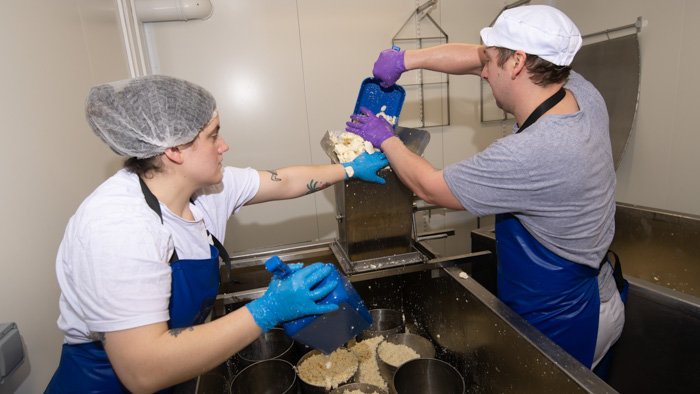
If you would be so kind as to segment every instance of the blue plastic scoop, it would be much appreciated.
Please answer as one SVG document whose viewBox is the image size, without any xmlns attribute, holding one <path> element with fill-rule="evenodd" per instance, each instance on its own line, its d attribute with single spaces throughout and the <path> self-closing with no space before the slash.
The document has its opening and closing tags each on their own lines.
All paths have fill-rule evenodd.
<svg viewBox="0 0 700 394">
<path fill-rule="evenodd" d="M 317 349 L 325 354 L 329 354 L 346 343 L 360 333 L 368 328 L 372 323 L 372 317 L 359 295 L 346 277 L 339 272 L 334 265 L 331 274 L 316 286 L 322 286 L 329 281 L 336 280 L 339 284 L 330 294 L 317 303 L 322 304 L 336 303 L 340 309 L 325 314 L 309 316 L 282 324 L 284 331 L 292 338 L 312 348 Z M 272 256 L 265 264 L 267 270 L 283 279 L 293 272 L 278 256 Z"/>
<path fill-rule="evenodd" d="M 362 82 L 354 110 L 353 114 L 361 114 L 360 107 L 364 107 L 372 111 L 375 115 L 381 112 L 388 116 L 394 117 L 398 120 L 405 98 L 406 93 L 403 87 L 396 84 L 388 88 L 383 88 L 379 85 L 380 80 L 376 78 L 367 78 Z M 393 126 L 396 128 L 398 121 Z"/>
</svg>

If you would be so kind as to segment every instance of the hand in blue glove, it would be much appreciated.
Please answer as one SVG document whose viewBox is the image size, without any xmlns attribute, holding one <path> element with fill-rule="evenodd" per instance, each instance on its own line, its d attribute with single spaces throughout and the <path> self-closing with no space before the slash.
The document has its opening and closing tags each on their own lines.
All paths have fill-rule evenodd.
<svg viewBox="0 0 700 394">
<path fill-rule="evenodd" d="M 360 111 L 365 115 L 354 114 L 349 117 L 356 122 L 346 122 L 346 131 L 360 135 L 363 138 L 371 143 L 375 148 L 381 148 L 381 144 L 387 139 L 395 135 L 393 127 L 384 117 L 378 117 L 368 109 L 364 107 L 360 107 Z"/>
<path fill-rule="evenodd" d="M 376 152 L 371 154 L 364 152 L 351 162 L 342 164 L 346 169 L 346 179 L 351 178 L 356 178 L 371 182 L 382 184 L 387 182 L 376 173 L 381 169 L 389 164 L 389 163 L 384 154 L 380 152 Z"/>
<path fill-rule="evenodd" d="M 387 88 L 395 84 L 403 72 L 407 71 L 405 67 L 404 58 L 405 52 L 392 49 L 388 49 L 381 52 L 377 60 L 374 64 L 373 73 L 375 77 L 381 80 L 380 85 L 383 88 Z"/>
<path fill-rule="evenodd" d="M 302 269 L 300 264 L 292 264 L 288 266 L 295 272 L 284 279 L 274 275 L 264 295 L 246 305 L 256 322 L 265 332 L 280 323 L 297 319 L 308 315 L 321 314 L 338 309 L 337 304 L 319 304 L 315 302 L 322 299 L 334 290 L 337 285 L 337 281 L 331 281 L 318 288 L 310 290 L 332 272 L 332 267 L 326 264 L 315 263 Z"/>
</svg>

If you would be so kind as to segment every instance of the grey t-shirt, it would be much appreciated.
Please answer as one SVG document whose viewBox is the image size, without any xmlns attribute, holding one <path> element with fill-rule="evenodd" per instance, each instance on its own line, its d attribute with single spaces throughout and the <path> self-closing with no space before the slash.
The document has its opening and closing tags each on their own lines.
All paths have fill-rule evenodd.
<svg viewBox="0 0 700 394">
<path fill-rule="evenodd" d="M 477 155 L 444 168 L 444 180 L 465 209 L 478 216 L 512 212 L 535 238 L 550 251 L 570 261 L 597 268 L 612 241 L 614 233 L 615 193 L 616 180 L 609 135 L 609 118 L 603 98 L 594 86 L 573 71 L 565 88 L 572 92 L 581 111 L 565 115 L 549 115 L 541 118 L 521 133 L 509 135 L 496 141 Z"/>
</svg>

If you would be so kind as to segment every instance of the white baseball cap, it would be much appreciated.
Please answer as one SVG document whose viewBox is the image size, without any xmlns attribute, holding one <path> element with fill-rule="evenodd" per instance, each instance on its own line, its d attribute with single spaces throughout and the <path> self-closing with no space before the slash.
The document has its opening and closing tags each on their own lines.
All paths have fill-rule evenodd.
<svg viewBox="0 0 700 394">
<path fill-rule="evenodd" d="M 567 66 L 571 64 L 576 53 L 582 45 L 582 37 L 576 25 L 562 12 L 555 8 L 544 5 L 528 5 L 505 10 L 497 19 L 492 27 L 486 27 L 481 30 L 481 35 L 484 45 L 507 48 L 513 50 L 521 50 L 529 54 L 536 55 L 543 59 L 560 66 Z"/>
</svg>

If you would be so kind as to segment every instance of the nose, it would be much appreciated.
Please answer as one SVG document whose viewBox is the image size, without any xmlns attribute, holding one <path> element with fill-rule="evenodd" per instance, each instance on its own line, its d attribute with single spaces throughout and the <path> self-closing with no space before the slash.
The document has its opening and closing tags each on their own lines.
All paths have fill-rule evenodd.
<svg viewBox="0 0 700 394">
<path fill-rule="evenodd" d="M 221 144 L 219 148 L 219 152 L 222 154 L 227 151 L 229 150 L 229 146 L 221 136 L 220 138 Z"/>
<path fill-rule="evenodd" d="M 481 78 L 485 80 L 488 80 L 487 74 L 487 70 L 485 66 L 484 68 L 482 68 L 481 74 Z"/>
</svg>

